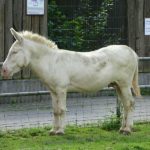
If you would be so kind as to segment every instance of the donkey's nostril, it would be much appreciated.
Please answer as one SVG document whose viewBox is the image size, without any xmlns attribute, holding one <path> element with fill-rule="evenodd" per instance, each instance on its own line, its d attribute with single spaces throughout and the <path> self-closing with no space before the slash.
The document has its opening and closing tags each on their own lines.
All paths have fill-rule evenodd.
<svg viewBox="0 0 150 150">
<path fill-rule="evenodd" d="M 6 73 L 8 71 L 5 69 L 3 69 L 3 72 Z"/>
<path fill-rule="evenodd" d="M 6 67 L 2 67 L 2 73 L 6 74 L 8 72 Z"/>
</svg>

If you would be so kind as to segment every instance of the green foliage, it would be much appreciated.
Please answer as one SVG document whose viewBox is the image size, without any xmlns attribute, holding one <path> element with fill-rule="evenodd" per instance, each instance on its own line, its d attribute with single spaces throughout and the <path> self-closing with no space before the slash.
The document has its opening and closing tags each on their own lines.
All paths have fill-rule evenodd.
<svg viewBox="0 0 150 150">
<path fill-rule="evenodd" d="M 141 94 L 142 96 L 146 96 L 150 95 L 150 88 L 141 88 Z"/>
<path fill-rule="evenodd" d="M 120 35 L 115 34 L 111 34 L 105 30 L 108 26 L 108 17 L 112 9 L 114 4 L 114 0 L 102 0 L 102 2 L 97 4 L 97 7 L 93 6 L 93 1 L 91 0 L 80 0 L 80 6 L 78 6 L 76 10 L 73 11 L 72 17 L 66 15 L 64 9 L 63 9 L 56 4 L 56 0 L 52 0 L 49 2 L 48 11 L 48 32 L 49 38 L 55 41 L 58 45 L 61 48 L 79 51 L 87 51 L 94 50 L 103 46 L 112 43 L 118 43 L 119 37 Z"/>
</svg>

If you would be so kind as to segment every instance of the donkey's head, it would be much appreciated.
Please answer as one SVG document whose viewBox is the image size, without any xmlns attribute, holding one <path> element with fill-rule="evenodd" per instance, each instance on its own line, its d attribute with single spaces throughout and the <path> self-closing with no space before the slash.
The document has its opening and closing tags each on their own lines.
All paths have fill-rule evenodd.
<svg viewBox="0 0 150 150">
<path fill-rule="evenodd" d="M 24 48 L 24 39 L 21 34 L 17 32 L 12 28 L 10 30 L 12 34 L 16 40 L 12 45 L 10 49 L 6 58 L 6 59 L 3 64 L 1 73 L 3 77 L 7 78 L 12 76 L 15 73 L 19 72 L 21 69 L 23 67 L 28 65 L 27 63 L 26 52 Z"/>
</svg>

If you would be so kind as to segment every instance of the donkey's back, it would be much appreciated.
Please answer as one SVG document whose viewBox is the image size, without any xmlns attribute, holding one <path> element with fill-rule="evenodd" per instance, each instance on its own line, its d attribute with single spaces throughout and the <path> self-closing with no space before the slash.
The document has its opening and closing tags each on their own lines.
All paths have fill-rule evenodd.
<svg viewBox="0 0 150 150">
<path fill-rule="evenodd" d="M 130 48 L 126 46 L 122 45 L 114 45 L 106 47 L 105 47 L 95 51 L 84 53 L 78 53 L 72 54 L 72 51 L 69 58 L 70 61 L 67 66 L 69 79 L 69 85 L 68 90 L 71 91 L 95 91 L 99 90 L 104 87 L 109 85 L 111 83 L 115 83 L 121 86 L 122 85 L 127 85 L 131 86 L 134 75 L 138 64 L 137 61 L 137 56 L 134 51 Z"/>
</svg>

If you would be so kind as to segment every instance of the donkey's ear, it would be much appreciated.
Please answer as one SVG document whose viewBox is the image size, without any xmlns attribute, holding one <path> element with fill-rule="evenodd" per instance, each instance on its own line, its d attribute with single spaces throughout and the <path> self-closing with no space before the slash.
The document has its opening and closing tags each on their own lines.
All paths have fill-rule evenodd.
<svg viewBox="0 0 150 150">
<path fill-rule="evenodd" d="M 24 41 L 23 40 L 22 36 L 12 28 L 10 28 L 11 33 L 14 37 L 14 38 L 20 42 Z"/>
</svg>

